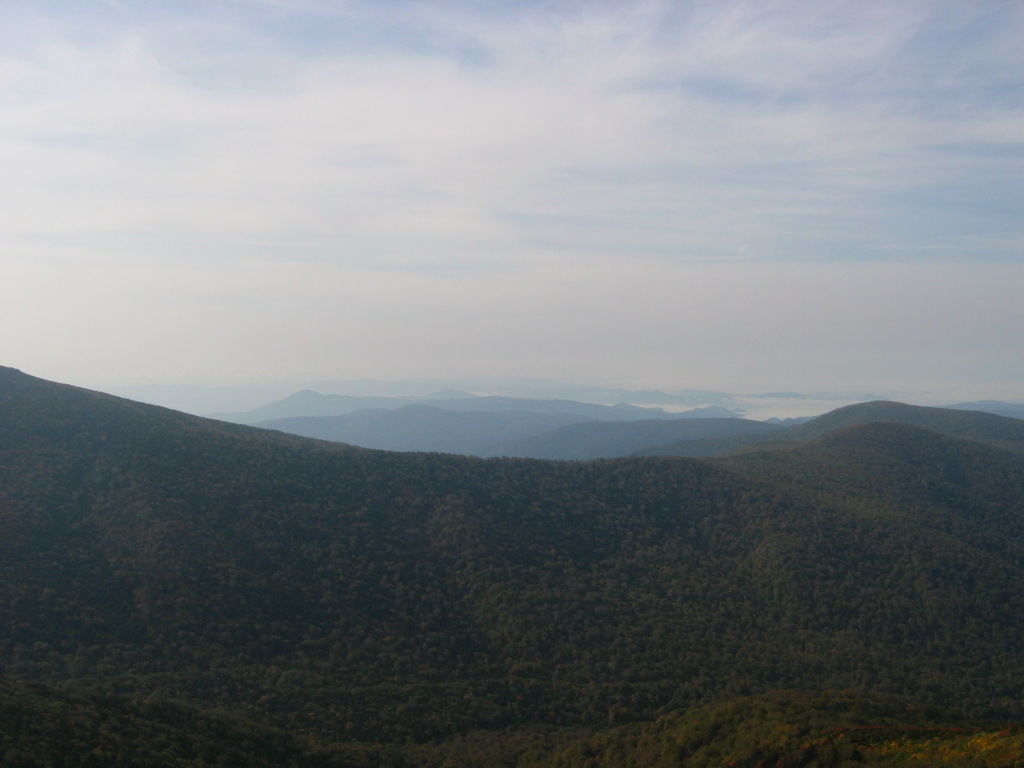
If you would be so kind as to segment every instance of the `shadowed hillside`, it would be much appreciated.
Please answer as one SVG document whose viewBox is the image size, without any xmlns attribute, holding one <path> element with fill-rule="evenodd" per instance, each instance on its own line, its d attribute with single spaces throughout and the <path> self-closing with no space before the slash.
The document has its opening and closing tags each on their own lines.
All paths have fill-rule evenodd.
<svg viewBox="0 0 1024 768">
<path fill-rule="evenodd" d="M 304 436 L 349 443 L 369 448 L 399 451 L 425 451 L 484 456 L 502 455 L 506 444 L 569 424 L 585 421 L 587 417 L 570 414 L 551 414 L 520 411 L 488 412 L 453 411 L 422 405 L 410 405 L 394 410 L 365 410 L 343 416 L 278 419 L 261 423 L 257 426 Z"/>
<path fill-rule="evenodd" d="M 596 766 L 649 766 L 653 768 L 786 765 L 825 768 L 856 765 L 893 766 L 1013 766 L 1024 749 L 1024 728 L 1011 725 L 966 721 L 953 712 L 922 707 L 909 700 L 848 691 L 812 693 L 787 691 L 713 703 L 671 712 L 654 721 L 611 727 L 590 733 L 529 729 L 498 734 L 478 732 L 444 743 L 430 745 L 337 743 L 325 745 L 239 717 L 155 699 L 137 700 L 23 684 L 0 683 L 0 765 L 22 768 L 120 766 L 176 767 L 233 766 L 240 768 L 275 766 L 299 768 L 397 768 L 413 766 L 453 768 L 515 764 L 524 768 L 592 768 Z"/>
<path fill-rule="evenodd" d="M 1024 454 L 1024 420 L 977 411 L 917 406 L 885 401 L 875 401 L 843 407 L 773 434 L 751 434 L 672 443 L 659 447 L 638 451 L 636 455 L 706 457 L 727 454 L 754 445 L 772 441 L 795 441 L 808 440 L 840 428 L 878 422 L 907 424 L 924 428 L 946 435 L 990 444 Z"/>
<path fill-rule="evenodd" d="M 235 416 L 227 419 L 294 434 L 384 450 L 452 453 L 485 457 L 498 456 L 581 460 L 626 456 L 638 450 L 672 440 L 694 439 L 746 433 L 765 433 L 778 430 L 779 426 L 735 418 L 724 408 L 705 408 L 679 414 L 624 404 L 610 406 L 561 400 L 534 400 L 522 398 L 468 396 L 452 400 L 426 400 L 413 404 L 395 399 L 386 407 L 353 408 L 359 399 L 304 392 L 242 418 Z M 282 411 L 288 408 L 299 410 L 351 408 L 352 412 L 335 415 L 307 415 L 253 421 L 252 414 Z"/>
<path fill-rule="evenodd" d="M 711 463 L 679 458 L 554 462 L 378 452 L 193 417 L 0 370 L 0 610 L 9 618 L 0 637 L 0 657 L 8 676 L 131 699 L 155 696 L 228 712 L 319 741 L 422 742 L 482 729 L 593 728 L 648 718 L 705 700 L 789 688 L 848 688 L 904 694 L 929 702 L 952 702 L 974 714 L 1020 715 L 1024 626 L 1024 461 L 1010 451 L 909 426 L 873 425 Z"/>
<path fill-rule="evenodd" d="M 670 440 L 683 441 L 704 440 L 736 435 L 768 435 L 783 430 L 776 425 L 736 418 L 704 418 L 680 420 L 651 420 L 624 422 L 592 422 L 568 425 L 537 435 L 516 441 L 510 441 L 504 446 L 503 455 L 560 460 L 585 460 L 628 456 L 648 446 Z"/>
<path fill-rule="evenodd" d="M 813 766 L 820 768 L 847 766 L 1016 766 L 1024 747 L 1024 732 L 1021 728 L 967 723 L 951 718 L 951 714 L 923 708 L 907 700 L 848 692 L 803 693 L 783 692 L 712 704 L 666 715 L 655 722 L 621 727 L 579 741 L 543 757 L 536 765 L 546 768 L 582 768 L 586 766 L 672 768 L 679 766 L 714 768 L 729 766 Z"/>
<path fill-rule="evenodd" d="M 338 768 L 351 764 L 300 742 L 282 731 L 266 728 L 244 719 L 159 700 L 130 700 L 75 691 L 59 690 L 41 686 L 0 682 L 0 765 L 32 768 L 58 765 L 70 768 L 101 766 L 231 766 L 242 768 L 277 768 L 281 766 Z"/>
</svg>

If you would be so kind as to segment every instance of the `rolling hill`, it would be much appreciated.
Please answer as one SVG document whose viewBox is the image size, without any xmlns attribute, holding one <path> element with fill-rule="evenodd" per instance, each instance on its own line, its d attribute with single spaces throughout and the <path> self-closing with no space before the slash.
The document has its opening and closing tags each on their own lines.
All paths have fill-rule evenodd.
<svg viewBox="0 0 1024 768">
<path fill-rule="evenodd" d="M 395 410 L 366 409 L 346 415 L 331 417 L 301 417 L 260 422 L 257 426 L 309 437 L 357 445 L 361 447 L 386 450 L 452 453 L 485 457 L 505 454 L 507 444 L 567 425 L 586 421 L 587 417 L 570 414 L 552 414 L 518 411 L 457 411 L 422 405 L 409 405 Z"/>
<path fill-rule="evenodd" d="M 120 701 L 164 700 L 285 731 L 304 743 L 400 745 L 405 760 L 414 746 L 478 732 L 524 735 L 542 729 L 597 729 L 656 717 L 708 701 L 785 689 L 845 689 L 905 695 L 927 703 L 951 703 L 972 715 L 1021 716 L 1019 683 L 1024 671 L 1024 464 L 1007 425 L 961 413 L 966 439 L 899 422 L 847 427 L 721 459 L 636 458 L 586 462 L 555 462 L 374 451 L 195 417 L 42 380 L 5 368 L 0 373 L 0 607 L 7 620 L 0 635 L 0 661 L 8 678 Z"/>
<path fill-rule="evenodd" d="M 306 391 L 245 414 L 224 414 L 227 420 L 304 436 L 382 450 L 450 453 L 483 457 L 501 456 L 577 460 L 620 457 L 665 441 L 770 431 L 778 427 L 736 418 L 726 409 L 713 406 L 671 415 L 659 408 L 642 408 L 626 404 L 611 406 L 570 401 L 468 395 L 446 399 L 427 398 L 414 403 L 396 398 L 358 398 L 322 395 Z M 261 420 L 265 416 L 290 412 L 311 414 Z M 367 407 L 385 401 L 385 407 Z M 322 415 L 335 410 L 337 415 Z"/>
<path fill-rule="evenodd" d="M 501 455 L 516 457 L 558 460 L 585 460 L 628 456 L 651 446 L 688 441 L 718 439 L 735 436 L 770 435 L 782 430 L 779 426 L 762 422 L 733 418 L 700 418 L 702 419 L 650 420 L 623 422 L 590 422 L 565 425 L 542 433 L 503 443 Z"/>
<path fill-rule="evenodd" d="M 1024 748 L 1024 730 L 1017 726 L 965 723 L 940 711 L 894 697 L 872 696 L 854 692 L 827 692 L 812 694 L 788 691 L 705 705 L 667 715 L 654 722 L 624 726 L 570 743 L 535 763 L 546 768 L 584 768 L 588 766 L 626 766 L 715 768 L 729 766 L 912 766 L 1013 766 Z"/>
<path fill-rule="evenodd" d="M 980 411 L 1019 419 L 1024 419 L 1024 404 L 993 400 L 984 400 L 978 401 L 958 403 L 945 406 L 950 409 Z"/>
<path fill-rule="evenodd" d="M 289 418 L 331 417 L 344 415 L 366 409 L 395 409 L 414 404 L 412 400 L 382 396 L 325 395 L 306 388 L 287 397 L 248 411 L 209 414 L 209 418 L 241 424 L 255 424 L 266 421 Z"/>
<path fill-rule="evenodd" d="M 776 425 L 734 418 L 679 418 L 671 420 L 645 418 L 628 421 L 595 421 L 585 416 L 567 413 L 548 413 L 525 411 L 458 411 L 423 405 L 410 405 L 394 410 L 369 409 L 334 417 L 301 417 L 260 422 L 256 426 L 319 439 L 348 443 L 362 447 L 396 451 L 440 452 L 485 457 L 503 456 L 508 457 L 574 460 L 623 457 L 649 446 L 672 440 L 695 440 L 723 436 L 772 433 L 782 428 Z"/>
<path fill-rule="evenodd" d="M 233 413 L 211 414 L 211 418 L 243 424 L 256 425 L 275 420 L 305 417 L 339 417 L 365 410 L 398 410 L 413 406 L 422 406 L 448 411 L 479 413 L 527 413 L 560 416 L 573 415 L 582 420 L 614 421 L 644 419 L 726 417 L 738 415 L 723 407 L 697 408 L 681 413 L 670 413 L 659 407 L 642 407 L 625 403 L 610 405 L 561 399 L 542 399 L 491 395 L 480 396 L 454 391 L 439 392 L 427 397 L 415 398 L 325 395 L 309 390 L 303 390 L 283 399 L 249 411 Z"/>
<path fill-rule="evenodd" d="M 731 453 L 752 445 L 773 441 L 800 441 L 810 439 L 844 427 L 877 422 L 898 423 L 916 426 L 949 436 L 985 442 L 1019 452 L 1024 451 L 1024 420 L 984 412 L 959 409 L 917 406 L 887 401 L 872 401 L 843 407 L 772 434 L 745 434 L 697 440 L 680 441 L 638 451 L 635 455 L 706 457 Z"/>
</svg>

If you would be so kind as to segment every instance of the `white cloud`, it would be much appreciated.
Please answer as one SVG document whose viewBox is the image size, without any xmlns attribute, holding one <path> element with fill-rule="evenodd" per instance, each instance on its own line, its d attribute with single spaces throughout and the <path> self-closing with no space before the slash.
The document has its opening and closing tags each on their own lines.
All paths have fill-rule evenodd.
<svg viewBox="0 0 1024 768">
<path fill-rule="evenodd" d="M 1005 294 L 1020 256 L 1024 118 L 1018 9 L 941 3 L 524 4 L 498 7 L 412 2 L 394 13 L 374 4 L 267 3 L 173 4 L 150 11 L 129 3 L 72 30 L 53 15 L 0 59 L 0 258 L 16 282 L 5 279 L 4 310 L 27 331 L 4 354 L 43 361 L 72 336 L 80 369 L 113 367 L 139 349 L 153 370 L 254 372 L 324 367 L 331 356 L 396 375 L 440 375 L 455 368 L 614 378 L 644 369 L 682 378 L 699 362 L 707 384 L 760 371 L 813 369 L 850 376 L 915 348 L 941 372 L 944 344 L 992 351 L 993 361 L 1019 351 L 1005 331 L 1017 317 Z M 969 319 L 934 310 L 961 306 Z"/>
</svg>

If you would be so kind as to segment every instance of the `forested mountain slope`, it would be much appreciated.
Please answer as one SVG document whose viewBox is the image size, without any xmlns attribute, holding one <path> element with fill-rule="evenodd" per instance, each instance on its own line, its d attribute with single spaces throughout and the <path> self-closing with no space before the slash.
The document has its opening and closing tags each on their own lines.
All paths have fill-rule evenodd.
<svg viewBox="0 0 1024 768">
<path fill-rule="evenodd" d="M 699 409 L 687 413 L 669 414 L 658 408 L 642 408 L 625 404 L 611 406 L 560 400 L 533 400 L 522 398 L 469 396 L 452 400 L 427 400 L 412 404 L 395 400 L 387 407 L 365 408 L 337 415 L 301 416 L 253 421 L 230 415 L 229 420 L 314 438 L 349 443 L 366 448 L 418 452 L 442 452 L 484 457 L 499 456 L 580 460 L 626 456 L 642 448 L 675 440 L 704 438 L 743 433 L 765 433 L 781 429 L 776 425 L 735 418 L 723 408 Z M 348 407 L 358 399 L 300 393 L 267 409 L 300 408 L 320 403 L 324 407 Z M 722 412 L 724 417 L 710 416 Z"/>
<path fill-rule="evenodd" d="M 8 676 L 130 698 L 158 696 L 219 709 L 322 741 L 422 742 L 472 730 L 559 726 L 592 727 L 643 719 L 704 700 L 785 688 L 861 688 L 956 704 L 973 713 L 1020 714 L 1019 680 L 1024 677 L 1023 459 L 1008 451 L 911 427 L 854 429 L 790 447 L 710 462 L 676 459 L 553 462 L 377 452 L 192 417 L 0 370 L 0 611 L 8 619 L 0 635 L 0 661 Z"/>
<path fill-rule="evenodd" d="M 844 427 L 879 422 L 903 424 L 920 427 L 945 435 L 995 444 L 1017 450 L 1024 448 L 1024 420 L 1001 416 L 983 412 L 909 405 L 902 403 L 886 401 L 876 401 L 843 407 L 791 428 L 788 432 L 789 438 L 800 440 L 813 438 Z"/>
<path fill-rule="evenodd" d="M 990 444 L 1024 454 L 1024 420 L 984 412 L 910 405 L 886 401 L 872 401 L 843 407 L 773 434 L 751 434 L 672 443 L 639 451 L 636 455 L 705 457 L 721 455 L 734 452 L 747 446 L 773 441 L 797 441 L 808 440 L 845 427 L 878 422 L 904 424 L 921 427 L 942 434 Z"/>
<path fill-rule="evenodd" d="M 952 409 L 980 411 L 1019 419 L 1024 419 L 1024 403 L 1012 403 L 1003 401 L 991 400 L 985 400 L 952 404 L 945 407 Z"/>
<path fill-rule="evenodd" d="M 1000 768 L 1017 765 L 1024 748 L 1024 730 L 1016 726 L 964 723 L 949 713 L 922 707 L 904 699 L 851 692 L 808 693 L 787 691 L 710 704 L 668 714 L 655 722 L 623 726 L 586 738 L 539 757 L 534 766 L 546 768 L 634 767 L 657 768 L 716 768 L 730 766 L 813 766 L 817 768 L 835 768 L 855 766 L 982 766 Z"/>
<path fill-rule="evenodd" d="M 282 768 L 293 767 L 342 768 L 350 763 L 324 750 L 318 750 L 280 730 L 263 727 L 245 719 L 156 699 L 134 700 L 72 690 L 53 689 L 35 684 L 0 682 L 0 765 L 15 768 L 101 768 L 105 766 L 145 766 L 149 768 L 201 768 L 215 765 L 242 768 Z"/>
<path fill-rule="evenodd" d="M 849 691 L 802 692 L 784 691 L 674 710 L 656 720 L 586 732 L 530 728 L 514 732 L 477 732 L 436 744 L 317 743 L 314 736 L 305 737 L 260 725 L 248 719 L 152 698 L 141 700 L 29 684 L 0 682 L 0 765 L 21 768 L 95 768 L 105 766 L 145 766 L 149 768 L 206 768 L 214 765 L 241 768 L 467 768 L 516 765 L 522 768 L 623 768 L 627 766 L 655 768 L 750 766 L 809 766 L 839 768 L 855 765 L 890 766 L 1013 767 L 1024 750 L 1024 728 L 1006 723 L 965 720 L 955 712 L 923 707 L 907 699 Z"/>
<path fill-rule="evenodd" d="M 523 411 L 481 412 L 456 411 L 421 405 L 410 405 L 394 410 L 371 409 L 336 417 L 301 417 L 273 420 L 257 424 L 261 427 L 319 439 L 350 443 L 369 448 L 399 451 L 427 451 L 482 456 L 504 455 L 507 444 L 570 424 L 586 421 L 587 417 L 566 413 L 558 414 L 536 413 Z"/>
<path fill-rule="evenodd" d="M 410 399 L 378 396 L 325 395 L 307 388 L 284 398 L 247 411 L 216 413 L 208 414 L 209 418 L 243 424 L 254 425 L 261 422 L 285 418 L 339 416 L 367 409 L 396 409 L 414 403 Z"/>
<path fill-rule="evenodd" d="M 767 435 L 784 430 L 778 425 L 737 418 L 703 418 L 679 420 L 641 420 L 626 422 L 592 422 L 572 424 L 518 440 L 503 443 L 501 455 L 558 460 L 583 460 L 624 457 L 650 446 L 667 442 L 702 440 L 737 435 Z"/>
</svg>

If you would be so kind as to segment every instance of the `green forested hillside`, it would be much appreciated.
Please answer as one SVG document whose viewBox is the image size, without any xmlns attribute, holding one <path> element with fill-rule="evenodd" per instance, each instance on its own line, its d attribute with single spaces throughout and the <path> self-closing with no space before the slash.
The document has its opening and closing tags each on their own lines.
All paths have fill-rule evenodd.
<svg viewBox="0 0 1024 768">
<path fill-rule="evenodd" d="M 583 768 L 588 765 L 609 768 L 653 768 L 743 766 L 813 766 L 817 768 L 864 766 L 985 766 L 995 768 L 1019 765 L 1024 751 L 1024 729 L 1014 726 L 971 723 L 951 718 L 951 713 L 923 708 L 907 700 L 849 692 L 804 693 L 787 691 L 721 702 L 670 713 L 654 722 L 624 726 L 581 739 L 538 757 L 535 765 L 547 768 Z"/>
<path fill-rule="evenodd" d="M 474 732 L 440 743 L 318 743 L 314 737 L 296 735 L 221 712 L 207 711 L 153 697 L 141 700 L 19 683 L 0 683 L 0 765 L 20 768 L 134 766 L 203 768 L 209 766 L 307 768 L 470 768 L 474 766 L 519 766 L 523 768 L 654 768 L 748 766 L 814 766 L 824 768 L 859 766 L 950 766 L 1004 768 L 1018 765 L 1024 750 L 1024 728 L 1012 724 L 966 720 L 952 711 L 923 707 L 907 699 L 851 691 L 811 693 L 787 690 L 672 711 L 652 721 L 607 727 L 592 732 L 530 728 L 498 732 Z"/>
<path fill-rule="evenodd" d="M 979 441 L 1018 451 L 1024 448 L 1024 421 L 1017 419 L 983 412 L 921 406 L 885 401 L 876 401 L 842 407 L 789 429 L 789 437 L 793 439 L 808 439 L 820 436 L 837 429 L 869 423 L 895 423 L 920 427 L 949 436 Z"/>
<path fill-rule="evenodd" d="M 735 452 L 747 447 L 772 442 L 785 442 L 809 440 L 846 427 L 872 423 L 897 423 L 920 427 L 945 435 L 985 443 L 1024 454 L 1024 420 L 977 411 L 919 406 L 887 401 L 873 401 L 843 407 L 786 429 L 770 434 L 739 434 L 725 437 L 677 442 L 638 451 L 635 455 L 703 457 L 717 456 Z"/>
<path fill-rule="evenodd" d="M 279 766 L 315 766 L 326 768 L 345 765 L 341 757 L 305 744 L 282 731 L 264 727 L 243 719 L 157 699 L 133 700 L 79 691 L 58 690 L 34 684 L 0 682 L 0 765 L 30 768 L 59 765 L 69 768 L 112 766 L 231 766 L 239 768 L 275 768 Z"/>
<path fill-rule="evenodd" d="M 540 729 L 596 729 L 642 720 L 707 701 L 789 688 L 846 688 L 906 695 L 926 703 L 951 703 L 972 715 L 1020 716 L 1024 628 L 1024 460 L 1009 451 L 908 426 L 876 425 L 830 434 L 818 440 L 711 462 L 672 458 L 558 462 L 376 452 L 201 419 L 52 383 L 0 368 L 0 661 L 8 678 L 39 682 L 83 695 L 167 701 L 241 717 L 330 749 L 359 741 L 388 745 L 466 740 L 473 732 L 536 733 Z"/>
</svg>

